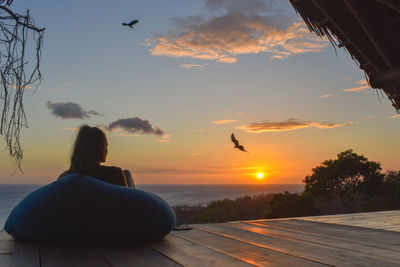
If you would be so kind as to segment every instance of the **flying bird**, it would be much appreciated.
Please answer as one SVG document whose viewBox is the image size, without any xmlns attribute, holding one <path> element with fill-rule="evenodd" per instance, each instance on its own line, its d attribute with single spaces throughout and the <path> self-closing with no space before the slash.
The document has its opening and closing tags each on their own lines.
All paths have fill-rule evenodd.
<svg viewBox="0 0 400 267">
<path fill-rule="evenodd" d="M 237 148 L 242 151 L 250 153 L 244 149 L 243 145 L 240 145 L 238 141 L 235 137 L 233 133 L 231 135 L 231 139 L 232 141 L 235 145 L 236 146 L 233 148 Z"/>
<path fill-rule="evenodd" d="M 128 27 L 133 28 L 133 25 L 138 23 L 140 21 L 138 20 L 133 20 L 129 23 L 122 23 L 123 26 L 130 26 Z"/>
</svg>

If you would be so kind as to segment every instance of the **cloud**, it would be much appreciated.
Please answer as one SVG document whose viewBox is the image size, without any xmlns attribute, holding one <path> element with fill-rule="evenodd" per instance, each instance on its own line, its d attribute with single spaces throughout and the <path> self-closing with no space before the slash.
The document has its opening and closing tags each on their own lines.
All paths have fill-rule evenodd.
<svg viewBox="0 0 400 267">
<path fill-rule="evenodd" d="M 171 135 L 169 134 L 163 134 L 165 135 L 161 136 L 161 138 L 157 139 L 157 143 L 158 142 L 164 143 L 169 142 L 169 139 Z"/>
<path fill-rule="evenodd" d="M 368 85 L 368 82 L 365 80 L 359 80 L 355 82 L 356 84 L 363 85 Z"/>
<path fill-rule="evenodd" d="M 16 86 L 18 85 L 10 84 L 6 84 L 9 86 L 13 89 L 16 90 L 18 90 L 22 88 L 22 86 L 18 87 Z M 24 91 L 26 89 L 32 89 L 37 88 L 32 86 L 26 85 L 27 86 L 23 87 Z"/>
<path fill-rule="evenodd" d="M 56 91 L 61 92 L 65 90 L 70 87 L 70 84 L 68 83 L 62 83 L 61 85 L 53 87 L 46 87 L 40 86 L 39 85 L 38 90 L 43 90 Z"/>
<path fill-rule="evenodd" d="M 192 132 L 197 132 L 202 133 L 207 131 L 204 129 L 193 129 L 191 130 L 186 130 L 184 131 L 189 133 Z"/>
<path fill-rule="evenodd" d="M 213 121 L 212 123 L 217 124 L 225 124 L 237 122 L 237 120 L 224 119 L 224 120 Z"/>
<path fill-rule="evenodd" d="M 69 83 L 61 83 L 63 84 L 53 87 L 46 87 L 41 84 L 37 86 L 25 86 L 24 89 L 32 89 L 36 91 L 37 90 L 41 91 L 44 90 L 52 91 L 56 91 L 60 92 L 65 90 L 66 89 L 70 86 Z M 9 84 L 9 87 L 10 85 L 12 89 L 16 90 L 18 89 L 16 85 L 12 84 Z"/>
<path fill-rule="evenodd" d="M 251 124 L 238 127 L 240 129 L 244 130 L 248 132 L 255 133 L 269 132 L 284 131 L 294 130 L 304 128 L 308 128 L 312 127 L 321 129 L 332 128 L 338 127 L 346 125 L 353 125 L 353 122 L 343 123 L 319 122 L 309 122 L 301 120 L 295 119 L 287 119 L 289 120 L 278 122 L 272 122 L 268 121 L 260 123 L 251 123 Z"/>
<path fill-rule="evenodd" d="M 229 171 L 230 172 L 234 172 L 235 170 L 234 169 L 226 168 L 222 169 L 214 168 L 209 168 L 205 167 L 207 168 L 195 169 L 192 168 L 188 169 L 168 168 L 153 168 L 155 169 L 139 168 L 135 169 L 135 173 L 139 173 L 158 174 L 175 174 L 179 175 L 188 174 L 225 174 Z"/>
<path fill-rule="evenodd" d="M 397 115 L 394 115 L 390 117 L 391 119 L 398 118 L 400 117 L 400 114 L 395 114 Z"/>
<path fill-rule="evenodd" d="M 356 81 L 355 83 L 360 85 L 362 86 L 358 86 L 346 89 L 342 89 L 342 91 L 349 92 L 353 92 L 362 91 L 367 89 L 371 87 L 369 86 L 367 81 L 365 80 L 358 80 L 360 81 Z"/>
<path fill-rule="evenodd" d="M 229 173 L 236 174 L 240 173 L 243 174 L 248 174 L 250 173 L 254 175 L 255 170 L 264 172 L 265 173 L 276 173 L 280 172 L 276 170 L 270 170 L 267 172 L 264 166 L 256 167 L 250 167 L 238 168 L 230 166 L 203 166 L 197 169 L 189 168 L 188 169 L 182 168 L 139 168 L 134 169 L 136 173 L 145 173 L 152 174 L 150 173 L 161 174 L 175 174 L 179 175 L 190 174 L 208 174 L 225 175 Z M 201 154 L 196 152 L 191 155 L 195 158 Z"/>
<path fill-rule="evenodd" d="M 136 133 L 132 134 L 121 133 L 117 133 L 118 136 L 127 137 L 140 137 L 140 135 L 138 134 L 134 134 Z"/>
<path fill-rule="evenodd" d="M 148 120 L 144 120 L 137 117 L 132 118 L 120 119 L 110 123 L 107 127 L 108 130 L 113 131 L 119 128 L 123 129 L 129 133 L 134 133 L 151 134 L 160 135 L 158 136 L 164 135 L 164 132 L 159 128 L 158 127 L 154 128 L 152 126 Z"/>
<path fill-rule="evenodd" d="M 50 91 L 56 91 L 60 92 L 63 91 L 69 87 L 70 87 L 70 84 L 68 83 L 61 83 L 63 84 L 52 87 L 46 87 L 41 84 L 38 86 L 27 86 L 23 88 L 26 89 L 32 89 L 36 91 L 37 90 L 41 91 L 45 90 Z M 10 85 L 12 88 L 16 90 L 17 89 L 16 85 Z"/>
<path fill-rule="evenodd" d="M 197 153 L 194 153 L 190 156 L 195 157 L 199 155 L 200 154 L 196 152 Z"/>
<path fill-rule="evenodd" d="M 93 110 L 91 110 L 87 111 L 83 110 L 79 104 L 71 102 L 59 103 L 53 103 L 49 101 L 47 103 L 47 107 L 52 110 L 52 114 L 63 119 L 81 119 L 88 118 L 92 115 L 94 116 L 103 115 Z"/>
<path fill-rule="evenodd" d="M 241 0 L 205 0 L 205 7 L 210 10 L 213 11 L 223 10 L 233 12 L 249 12 L 249 13 L 261 11 L 268 11 L 268 8 L 264 0 L 249 0 L 245 1 Z"/>
<path fill-rule="evenodd" d="M 319 97 L 324 98 L 325 98 L 333 96 L 332 94 L 324 94 L 326 95 L 322 95 Z"/>
<path fill-rule="evenodd" d="M 161 168 L 159 169 L 136 169 L 135 172 L 138 173 L 158 173 L 156 174 L 165 173 L 180 173 L 184 170 L 179 169 L 169 168 Z"/>
<path fill-rule="evenodd" d="M 182 64 L 179 66 L 185 69 L 188 69 L 201 70 L 205 68 L 205 67 L 209 65 L 207 64 Z"/>
<path fill-rule="evenodd" d="M 214 1 L 208 0 L 204 2 L 206 8 L 212 11 L 221 11 L 209 17 L 193 16 L 173 19 L 176 28 L 168 33 L 158 35 L 146 40 L 146 45 L 150 46 L 150 53 L 155 56 L 161 56 L 210 60 L 225 63 L 236 63 L 238 55 L 265 53 L 272 59 L 283 59 L 295 54 L 301 54 L 320 51 L 327 46 L 327 42 L 311 33 L 300 20 L 283 11 L 267 9 L 264 1 L 257 0 L 235 1 L 220 0 Z"/>
</svg>

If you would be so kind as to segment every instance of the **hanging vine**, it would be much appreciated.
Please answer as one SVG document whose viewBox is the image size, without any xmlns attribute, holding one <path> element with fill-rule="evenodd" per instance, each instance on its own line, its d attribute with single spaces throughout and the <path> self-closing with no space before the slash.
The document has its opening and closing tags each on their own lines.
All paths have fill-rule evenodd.
<svg viewBox="0 0 400 267">
<path fill-rule="evenodd" d="M 0 129 L 0 133 L 4 138 L 10 157 L 14 158 L 17 167 L 21 172 L 21 163 L 23 156 L 23 150 L 20 143 L 20 134 L 23 127 L 28 127 L 23 103 L 24 89 L 38 87 L 42 78 L 40 70 L 40 62 L 43 39 L 45 29 L 36 27 L 28 9 L 25 15 L 15 13 L 6 7 L 13 1 L 7 1 L 7 6 L 0 6 L 0 106 L 1 118 Z M 28 49 L 34 49 L 34 53 L 32 54 Z"/>
</svg>

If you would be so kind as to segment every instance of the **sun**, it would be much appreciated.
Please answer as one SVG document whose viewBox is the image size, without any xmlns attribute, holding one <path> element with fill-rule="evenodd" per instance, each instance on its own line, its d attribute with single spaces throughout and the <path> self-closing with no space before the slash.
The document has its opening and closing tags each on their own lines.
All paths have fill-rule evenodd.
<svg viewBox="0 0 400 267">
<path fill-rule="evenodd" d="M 262 173 L 257 173 L 257 177 L 258 179 L 262 179 L 264 176 L 264 174 Z"/>
</svg>

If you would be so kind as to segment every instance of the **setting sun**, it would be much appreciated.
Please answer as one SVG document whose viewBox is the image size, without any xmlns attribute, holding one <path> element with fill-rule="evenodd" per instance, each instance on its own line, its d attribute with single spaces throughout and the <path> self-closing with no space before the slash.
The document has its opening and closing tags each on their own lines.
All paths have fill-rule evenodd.
<svg viewBox="0 0 400 267">
<path fill-rule="evenodd" d="M 257 177 L 258 179 L 262 179 L 264 175 L 263 173 L 257 173 Z"/>
</svg>

